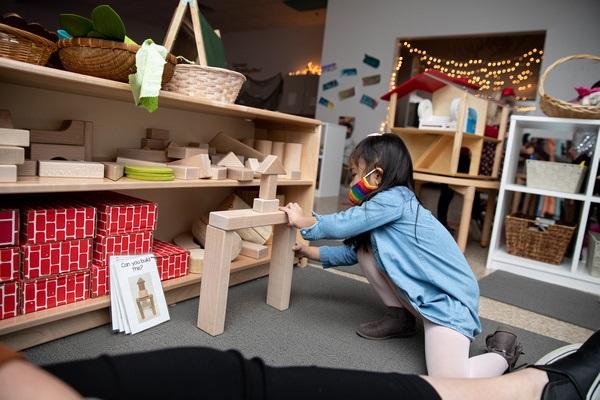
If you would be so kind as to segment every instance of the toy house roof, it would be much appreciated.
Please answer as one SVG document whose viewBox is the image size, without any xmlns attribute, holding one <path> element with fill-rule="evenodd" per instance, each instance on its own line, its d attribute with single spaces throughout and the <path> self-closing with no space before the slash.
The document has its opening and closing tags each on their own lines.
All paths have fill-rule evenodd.
<svg viewBox="0 0 600 400">
<path fill-rule="evenodd" d="M 382 96 L 381 99 L 389 101 L 390 98 L 393 93 L 397 93 L 398 97 L 402 97 L 416 90 L 422 90 L 432 93 L 441 88 L 447 85 L 451 85 L 459 87 L 462 90 L 479 89 L 478 85 L 471 83 L 465 78 L 453 78 L 440 72 L 433 70 L 427 70 L 424 72 L 416 75 L 400 84 Z"/>
</svg>

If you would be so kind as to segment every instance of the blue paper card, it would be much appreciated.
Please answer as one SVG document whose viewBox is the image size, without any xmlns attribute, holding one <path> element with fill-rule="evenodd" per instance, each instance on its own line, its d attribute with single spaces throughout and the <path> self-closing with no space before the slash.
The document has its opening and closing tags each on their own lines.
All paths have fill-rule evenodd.
<svg viewBox="0 0 600 400">
<path fill-rule="evenodd" d="M 353 76 L 357 75 L 357 69 L 355 68 L 346 68 L 341 70 L 341 76 Z"/>
<path fill-rule="evenodd" d="M 377 107 L 377 101 L 371 97 L 363 94 L 360 100 L 360 104 L 364 104 L 373 109 Z"/>
<path fill-rule="evenodd" d="M 328 82 L 327 82 L 322 85 L 323 89 L 323 90 L 327 90 L 338 86 L 338 82 L 337 80 L 333 80 Z"/>
</svg>

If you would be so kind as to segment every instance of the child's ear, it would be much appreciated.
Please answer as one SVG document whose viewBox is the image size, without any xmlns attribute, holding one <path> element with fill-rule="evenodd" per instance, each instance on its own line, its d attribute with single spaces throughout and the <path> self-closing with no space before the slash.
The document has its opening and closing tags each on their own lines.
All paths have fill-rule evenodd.
<svg viewBox="0 0 600 400">
<path fill-rule="evenodd" d="M 383 169 L 379 167 L 376 167 L 374 173 L 373 172 L 375 183 L 378 185 L 380 185 L 383 177 Z"/>
</svg>

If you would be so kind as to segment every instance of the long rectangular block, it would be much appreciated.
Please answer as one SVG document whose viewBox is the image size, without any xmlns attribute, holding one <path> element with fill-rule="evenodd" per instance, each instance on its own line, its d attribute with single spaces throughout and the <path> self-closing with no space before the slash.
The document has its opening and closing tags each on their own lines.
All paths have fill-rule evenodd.
<svg viewBox="0 0 600 400">
<path fill-rule="evenodd" d="M 37 174 L 37 161 L 33 160 L 29 160 L 25 159 L 23 164 L 21 164 L 17 165 L 17 176 L 36 176 Z"/>
<path fill-rule="evenodd" d="M 200 179 L 200 168 L 196 167 L 184 166 L 172 165 L 168 165 L 173 171 L 174 175 L 176 179 L 189 180 L 193 180 Z"/>
<path fill-rule="evenodd" d="M 145 149 L 158 150 L 164 150 L 168 145 L 168 140 L 160 139 L 141 138 L 141 148 Z"/>
<path fill-rule="evenodd" d="M 116 181 L 122 177 L 124 176 L 124 166 L 125 165 L 114 162 L 101 162 L 104 166 L 104 177 L 110 179 L 114 181 Z"/>
<path fill-rule="evenodd" d="M 141 160 L 124 157 L 117 157 L 116 162 L 117 164 L 135 166 L 167 166 L 167 163 L 163 162 L 158 162 Z"/>
<path fill-rule="evenodd" d="M 147 128 L 146 131 L 146 137 L 150 139 L 155 139 L 168 140 L 170 137 L 169 131 L 164 129 L 152 128 Z"/>
<path fill-rule="evenodd" d="M 250 169 L 246 168 L 228 167 L 227 170 L 227 177 L 228 179 L 232 179 L 240 181 L 249 181 L 253 180 L 254 176 L 254 172 Z"/>
<path fill-rule="evenodd" d="M 81 178 L 104 178 L 104 172 L 105 168 L 103 164 L 98 162 L 80 161 L 45 160 L 39 160 L 39 176 L 44 177 L 58 177 Z"/>
<path fill-rule="evenodd" d="M 79 240 L 65 241 L 21 246 L 22 260 L 22 268 L 21 273 L 23 279 L 33 279 L 41 277 L 78 271 L 89 269 L 91 260 L 92 239 L 81 239 Z"/>
<path fill-rule="evenodd" d="M 260 213 L 271 212 L 277 211 L 279 207 L 279 199 L 267 199 L 255 198 L 253 204 L 253 210 Z"/>
<path fill-rule="evenodd" d="M 0 247 L 11 246 L 17 246 L 19 243 L 19 209 L 13 208 L 8 208 L 4 209 L 0 209 Z"/>
<path fill-rule="evenodd" d="M 8 282 L 6 283 L 0 284 L 0 320 L 17 316 L 18 312 L 19 298 L 19 282 Z"/>
<path fill-rule="evenodd" d="M 0 165 L 0 183 L 8 183 L 17 182 L 17 166 L 15 165 Z"/>
<path fill-rule="evenodd" d="M 41 310 L 55 307 L 83 300 L 89 298 L 89 272 L 82 272 L 60 275 L 32 280 L 21 281 L 21 313 L 26 314 Z"/>
<path fill-rule="evenodd" d="M 30 159 L 35 160 L 43 160 L 62 159 L 74 161 L 81 160 L 85 160 L 86 156 L 86 150 L 84 146 L 69 145 L 53 144 L 31 143 L 30 147 L 31 151 L 30 155 Z"/>
<path fill-rule="evenodd" d="M 191 157 L 200 154 L 208 154 L 208 148 L 192 147 L 174 146 L 167 149 L 167 157 L 172 158 L 181 159 Z"/>
<path fill-rule="evenodd" d="M 242 241 L 242 248 L 240 254 L 249 257 L 256 259 L 264 258 L 268 256 L 268 247 L 263 245 L 247 241 Z"/>
<path fill-rule="evenodd" d="M 19 278 L 20 262 L 20 252 L 19 247 L 8 247 L 6 248 L 0 248 L 0 283 L 11 281 L 13 281 Z"/>
<path fill-rule="evenodd" d="M 227 173 L 228 169 L 226 167 L 214 166 L 215 165 L 211 166 L 211 178 L 214 179 L 220 180 L 225 179 L 227 179 Z"/>
<path fill-rule="evenodd" d="M 64 145 L 73 145 L 86 146 L 86 139 L 91 142 L 91 138 L 86 137 L 86 132 L 93 133 L 93 126 L 92 122 L 86 121 L 69 120 L 64 122 L 61 130 L 51 130 L 31 129 L 30 136 L 31 143 L 55 144 Z M 87 143 L 90 145 L 93 143 Z"/>
<path fill-rule="evenodd" d="M 24 148 L 20 147 L 8 146 L 0 146 L 0 165 L 10 165 L 23 164 L 25 157 L 25 153 Z"/>
<path fill-rule="evenodd" d="M 162 150 L 151 150 L 131 148 L 118 148 L 117 151 L 117 157 L 122 157 L 132 159 L 148 161 L 157 162 L 167 162 L 168 160 L 166 155 L 166 151 Z"/>
<path fill-rule="evenodd" d="M 280 211 L 261 213 L 248 209 L 242 210 L 216 211 L 209 214 L 209 225 L 228 231 L 242 228 L 246 228 L 260 226 L 281 224 L 288 223 L 287 213 Z"/>
<path fill-rule="evenodd" d="M 29 130 L 18 129 L 0 128 L 0 145 L 5 146 L 12 146 L 29 147 L 30 143 L 30 134 Z"/>
</svg>

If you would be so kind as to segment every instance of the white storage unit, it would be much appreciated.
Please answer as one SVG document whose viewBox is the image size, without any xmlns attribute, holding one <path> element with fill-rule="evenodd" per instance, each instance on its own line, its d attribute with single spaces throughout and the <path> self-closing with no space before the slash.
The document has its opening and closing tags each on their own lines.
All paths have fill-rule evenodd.
<svg viewBox="0 0 600 400">
<path fill-rule="evenodd" d="M 318 187 L 315 192 L 315 197 L 336 197 L 339 195 L 345 144 L 346 136 L 346 127 L 340 125 L 328 123 L 323 123 L 321 133 L 321 149 L 319 157 L 319 166 Z"/>
<path fill-rule="evenodd" d="M 515 183 L 520 150 L 524 133 L 530 133 L 532 137 L 572 140 L 574 132 L 578 129 L 594 130 L 600 137 L 600 120 L 584 120 L 529 116 L 512 116 L 503 170 L 487 263 L 487 268 L 504 270 L 519 275 L 600 295 L 600 278 L 591 276 L 581 255 L 591 203 L 600 203 L 600 196 L 593 194 L 600 157 L 600 139 L 596 143 L 588 177 L 583 183 L 581 193 L 568 193 L 535 188 Z M 580 201 L 582 205 L 575 237 L 575 244 L 572 251 L 568 253 L 560 266 L 511 255 L 506 251 L 504 235 L 504 219 L 511 209 L 512 198 L 515 193 L 526 193 Z"/>
</svg>

